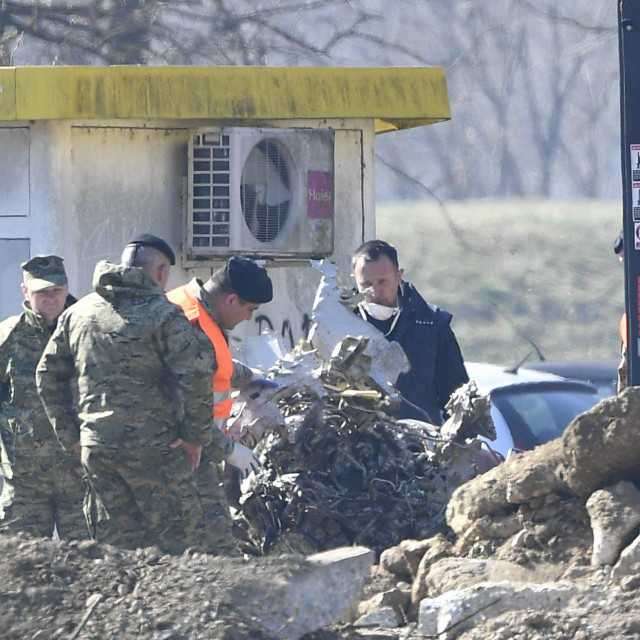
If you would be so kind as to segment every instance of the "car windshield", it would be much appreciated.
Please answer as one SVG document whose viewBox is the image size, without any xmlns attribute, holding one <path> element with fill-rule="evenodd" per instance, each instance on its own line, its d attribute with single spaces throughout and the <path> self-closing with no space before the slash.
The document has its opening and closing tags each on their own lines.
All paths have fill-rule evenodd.
<svg viewBox="0 0 640 640">
<path fill-rule="evenodd" d="M 495 390 L 491 395 L 493 404 L 499 409 L 509 426 L 516 448 L 521 449 L 529 449 L 559 437 L 569 423 L 574 417 L 592 407 L 600 399 L 594 392 L 580 387 L 554 388 L 547 386 L 523 386 L 521 387 L 506 388 Z"/>
</svg>

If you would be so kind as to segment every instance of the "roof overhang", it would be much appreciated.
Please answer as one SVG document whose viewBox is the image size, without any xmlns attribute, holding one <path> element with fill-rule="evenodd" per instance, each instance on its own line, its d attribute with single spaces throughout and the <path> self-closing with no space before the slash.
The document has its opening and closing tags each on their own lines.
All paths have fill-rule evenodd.
<svg viewBox="0 0 640 640">
<path fill-rule="evenodd" d="M 316 119 L 374 118 L 377 132 L 408 128 L 444 121 L 451 118 L 444 69 L 435 67 L 421 68 L 257 67 L 220 67 L 80 66 L 52 67 L 0 67 L 0 121 L 91 119 L 162 120 L 219 119 L 237 122 L 280 119 Z"/>
</svg>

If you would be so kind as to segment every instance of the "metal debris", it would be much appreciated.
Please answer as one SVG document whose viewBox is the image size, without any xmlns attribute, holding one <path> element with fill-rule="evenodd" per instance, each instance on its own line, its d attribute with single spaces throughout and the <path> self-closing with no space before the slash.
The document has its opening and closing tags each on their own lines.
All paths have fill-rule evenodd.
<svg viewBox="0 0 640 640">
<path fill-rule="evenodd" d="M 343 545 L 362 544 L 379 552 L 408 538 L 425 538 L 446 527 L 444 509 L 453 490 L 476 474 L 474 459 L 480 447 L 475 433 L 489 433 L 492 425 L 488 405 L 478 394 L 474 384 L 465 385 L 452 398 L 449 408 L 451 417 L 442 428 L 415 420 L 396 420 L 393 416 L 399 403 L 392 390 L 397 376 L 406 369 L 406 357 L 399 344 L 386 342 L 382 334 L 356 316 L 341 303 L 349 297 L 342 294 L 331 271 L 326 265 L 314 309 L 313 343 L 302 343 L 290 353 L 276 358 L 267 375 L 281 386 L 244 400 L 231 423 L 231 431 L 251 445 L 264 464 L 261 470 L 244 482 L 240 505 L 234 515 L 236 536 L 244 552 L 258 555 L 281 552 L 314 552 Z M 263 367 L 275 359 L 258 345 L 251 346 L 263 361 L 247 363 Z M 399 361 L 390 356 L 398 348 L 402 357 Z M 273 343 L 273 337 L 266 336 L 264 341 Z"/>
<path fill-rule="evenodd" d="M 417 421 L 397 421 L 389 414 L 394 408 L 387 395 L 354 377 L 353 361 L 348 356 L 323 364 L 320 380 L 325 388 L 323 397 L 307 389 L 293 389 L 285 395 L 281 390 L 278 406 L 284 421 L 264 437 L 255 450 L 265 465 L 244 487 L 239 509 L 235 515 L 236 534 L 245 552 L 255 554 L 297 551 L 307 553 L 342 545 L 361 544 L 380 552 L 404 539 L 428 537 L 445 526 L 444 509 L 453 490 L 475 474 L 474 458 L 480 446 L 479 441 L 461 435 L 463 429 L 451 430 L 454 434 L 445 435 L 438 427 Z M 488 412 L 488 406 L 469 399 L 475 388 L 470 385 L 457 399 L 466 406 Z M 346 351 L 337 349 L 335 353 L 360 353 L 364 345 L 349 341 Z M 474 424 L 480 419 L 475 415 L 461 420 L 454 403 L 454 421 Z"/>
<path fill-rule="evenodd" d="M 325 260 L 314 264 L 323 274 L 313 306 L 313 323 L 309 338 L 317 352 L 324 360 L 329 361 L 337 344 L 343 342 L 346 336 L 351 336 L 355 339 L 366 338 L 367 342 L 362 354 L 369 359 L 368 375 L 377 387 L 389 393 L 393 392 L 392 385 L 400 374 L 408 371 L 410 367 L 407 357 L 399 344 L 387 341 L 383 334 L 370 324 L 364 321 L 351 310 L 352 301 L 348 291 L 340 287 L 335 266 Z"/>
</svg>

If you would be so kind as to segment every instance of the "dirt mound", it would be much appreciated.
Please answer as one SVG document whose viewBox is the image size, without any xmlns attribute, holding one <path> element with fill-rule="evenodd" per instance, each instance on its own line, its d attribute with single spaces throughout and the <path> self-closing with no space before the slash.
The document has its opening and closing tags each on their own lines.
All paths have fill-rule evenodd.
<svg viewBox="0 0 640 640">
<path fill-rule="evenodd" d="M 449 530 L 427 539 L 405 540 L 385 551 L 348 623 L 334 624 L 304 636 L 306 640 L 335 640 L 339 638 L 402 639 L 437 636 L 438 640 L 567 640 L 640 639 L 640 506 L 636 467 L 626 451 L 636 435 L 635 406 L 640 390 L 632 389 L 578 417 L 569 427 L 564 438 L 517 457 L 456 489 L 446 512 Z M 142 638 L 146 640 L 267 639 L 284 637 L 264 622 L 270 607 L 276 608 L 274 595 L 284 576 L 294 575 L 305 563 L 303 557 L 274 555 L 260 558 L 216 558 L 194 552 L 170 557 L 153 548 L 125 551 L 89 542 L 63 542 L 19 536 L 0 538 L 0 553 L 4 559 L 0 596 L 0 639 L 13 640 Z M 327 454 L 374 446 L 374 435 L 389 448 L 394 446 L 378 428 L 366 434 L 341 433 L 342 421 L 330 430 L 331 443 L 318 443 L 315 425 L 296 420 L 298 437 L 278 451 L 281 457 L 302 447 L 317 464 L 309 468 L 309 478 L 326 478 Z M 366 459 L 344 457 L 339 469 L 360 479 Z M 335 409 L 326 399 L 322 411 L 310 412 L 324 424 Z M 391 461 L 403 460 L 410 446 L 395 448 Z M 433 450 L 409 454 L 409 460 L 428 460 Z M 379 453 L 374 473 L 379 474 L 389 452 Z M 245 605 L 250 601 L 262 603 L 252 614 Z M 308 544 L 305 531 L 288 530 Z M 309 610 L 326 604 L 319 594 Z M 352 399 L 339 410 L 353 411 Z M 585 482 L 581 482 L 581 465 L 585 465 Z M 598 459 L 597 476 L 591 462 Z M 585 486 L 596 489 L 587 496 Z"/>
<path fill-rule="evenodd" d="M 412 602 L 405 612 L 415 632 L 443 640 L 508 640 L 640 638 L 640 617 L 636 614 L 640 603 L 640 536 L 640 492 L 637 473 L 637 411 L 640 389 L 629 389 L 616 398 L 608 399 L 573 421 L 563 438 L 511 459 L 498 467 L 470 481 L 455 491 L 447 507 L 447 521 L 453 530 L 455 543 L 451 546 L 438 539 L 416 541 L 412 548 L 424 552 L 416 571 L 401 560 L 408 554 L 400 545 L 383 553 L 386 570 L 403 579 L 412 574 Z"/>
<path fill-rule="evenodd" d="M 243 594 L 236 589 L 238 571 L 248 571 L 243 559 L 221 559 L 201 554 L 169 556 L 154 548 L 125 551 L 91 542 L 64 542 L 16 536 L 0 538 L 0 554 L 3 558 L 3 576 L 0 588 L 0 637 L 6 640 L 84 639 L 103 640 L 110 638 L 152 638 L 156 640 L 210 638 L 230 640 L 253 639 L 275 640 L 278 636 L 264 629 L 258 621 L 245 620 L 235 606 Z M 282 569 L 290 560 L 280 558 L 276 561 L 268 559 L 253 559 L 251 569 L 254 581 L 267 580 L 272 568 Z"/>
</svg>

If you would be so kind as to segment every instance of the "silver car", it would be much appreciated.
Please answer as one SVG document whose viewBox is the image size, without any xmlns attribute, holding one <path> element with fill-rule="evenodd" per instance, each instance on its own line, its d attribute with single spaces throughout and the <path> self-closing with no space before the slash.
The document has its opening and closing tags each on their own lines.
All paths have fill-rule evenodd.
<svg viewBox="0 0 640 640">
<path fill-rule="evenodd" d="M 489 395 L 491 400 L 491 415 L 495 424 L 497 437 L 492 442 L 484 438 L 487 448 L 496 453 L 496 460 L 505 459 L 514 453 L 529 449 L 559 437 L 573 418 L 595 405 L 601 398 L 596 387 L 590 383 L 568 379 L 548 373 L 521 368 L 513 373 L 507 368 L 492 364 L 467 362 L 466 366 L 470 378 L 475 380 L 480 393 Z"/>
</svg>

